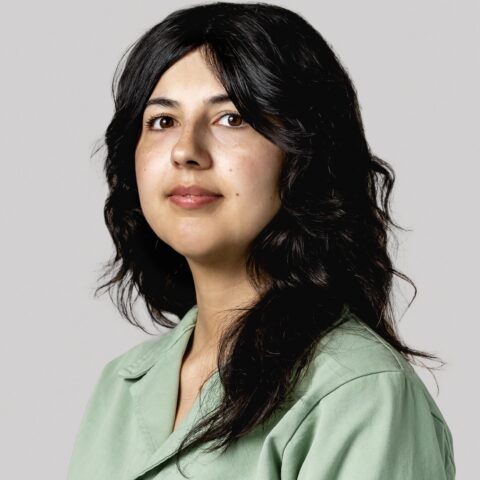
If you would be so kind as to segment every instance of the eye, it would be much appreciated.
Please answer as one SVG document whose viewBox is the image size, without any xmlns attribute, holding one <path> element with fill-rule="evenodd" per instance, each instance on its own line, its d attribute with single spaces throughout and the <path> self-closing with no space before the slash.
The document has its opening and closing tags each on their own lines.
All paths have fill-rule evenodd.
<svg viewBox="0 0 480 480">
<path fill-rule="evenodd" d="M 150 117 L 144 124 L 150 129 L 155 130 L 164 130 L 168 128 L 173 125 L 174 119 L 168 115 L 161 114 Z M 233 112 L 227 112 L 220 117 L 220 119 L 227 118 L 227 126 L 235 128 L 242 128 L 244 123 L 245 123 L 242 118 L 240 114 Z"/>
<path fill-rule="evenodd" d="M 244 123 L 245 123 L 240 115 L 236 113 L 232 112 L 228 112 L 220 117 L 221 119 L 226 117 L 228 122 L 232 120 L 233 118 L 233 126 L 229 122 L 228 125 L 228 126 L 237 127 L 241 127 L 243 122 Z"/>
<path fill-rule="evenodd" d="M 168 128 L 169 124 L 169 121 L 173 121 L 172 117 L 165 115 L 157 115 L 151 117 L 146 121 L 146 125 L 150 128 L 156 130 L 158 129 L 161 130 Z M 154 128 L 154 126 L 157 122 L 157 120 L 159 120 L 158 125 L 157 123 L 158 128 Z"/>
</svg>

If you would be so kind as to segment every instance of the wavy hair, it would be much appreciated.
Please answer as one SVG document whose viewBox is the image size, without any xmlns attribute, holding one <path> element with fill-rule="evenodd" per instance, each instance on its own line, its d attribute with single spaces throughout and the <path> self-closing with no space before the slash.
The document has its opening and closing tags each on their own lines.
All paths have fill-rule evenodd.
<svg viewBox="0 0 480 480">
<path fill-rule="evenodd" d="M 199 48 L 245 121 L 284 151 L 286 160 L 280 178 L 281 208 L 250 245 L 246 267 L 253 284 L 262 292 L 259 300 L 243 310 L 222 336 L 218 348 L 218 371 L 225 393 L 218 407 L 193 427 L 176 452 L 177 466 L 180 453 L 191 446 L 212 441 L 208 450 L 225 449 L 268 419 L 286 403 L 314 357 L 319 340 L 333 328 L 345 305 L 413 364 L 416 357 L 440 360 L 436 356 L 410 348 L 399 338 L 393 305 L 393 280 L 396 275 L 411 284 L 417 294 L 413 281 L 394 268 L 388 249 L 388 238 L 394 239 L 392 227 L 404 229 L 393 222 L 388 204 L 395 178 L 392 166 L 372 153 L 366 139 L 355 88 L 332 48 L 304 17 L 286 8 L 266 3 L 235 3 L 217 2 L 178 9 L 147 31 L 125 51 L 116 69 L 112 85 L 115 111 L 104 136 L 106 151 L 104 167 L 109 190 L 104 209 L 105 221 L 117 252 L 106 264 L 100 279 L 109 278 L 95 290 L 95 295 L 105 288 L 122 315 L 134 325 L 145 330 L 133 314 L 132 305 L 141 296 L 154 323 L 171 329 L 177 324 L 165 316 L 168 311 L 181 318 L 196 302 L 194 283 L 186 258 L 158 238 L 142 215 L 134 170 L 134 151 L 141 132 L 144 107 L 162 73 L 189 51 Z M 266 272 L 270 281 L 267 287 L 260 281 Z"/>
</svg>

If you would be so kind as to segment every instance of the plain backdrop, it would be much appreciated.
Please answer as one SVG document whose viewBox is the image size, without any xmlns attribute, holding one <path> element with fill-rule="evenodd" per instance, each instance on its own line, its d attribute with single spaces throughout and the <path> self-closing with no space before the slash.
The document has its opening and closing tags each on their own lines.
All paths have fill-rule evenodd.
<svg viewBox="0 0 480 480">
<path fill-rule="evenodd" d="M 64 479 L 74 440 L 88 398 L 105 363 L 150 336 L 125 322 L 107 296 L 94 300 L 93 293 L 102 263 L 113 255 L 113 245 L 103 221 L 103 206 L 107 191 L 100 156 L 89 158 L 95 144 L 101 138 L 114 110 L 110 90 L 114 69 L 124 50 L 148 29 L 172 11 L 195 3 L 147 1 L 90 1 L 74 2 L 49 0 L 41 2 L 6 2 L 0 15 L 1 83 L 1 256 L 2 328 L 0 344 L 1 375 L 0 478 Z M 397 233 L 399 244 L 395 267 L 412 278 L 418 289 L 417 297 L 409 309 L 405 308 L 414 291 L 406 282 L 399 282 L 398 309 L 400 334 L 410 346 L 437 354 L 448 364 L 435 374 L 440 388 L 427 370 L 417 368 L 452 430 L 458 479 L 477 479 L 479 375 L 478 369 L 479 317 L 476 304 L 479 294 L 479 120 L 479 2 L 463 0 L 345 1 L 295 1 L 274 2 L 300 13 L 324 36 L 345 65 L 357 89 L 367 136 L 373 152 L 391 164 L 397 176 L 392 202 L 394 219 L 409 231 Z M 140 302 L 136 308 L 148 329 L 154 331 Z"/>
</svg>

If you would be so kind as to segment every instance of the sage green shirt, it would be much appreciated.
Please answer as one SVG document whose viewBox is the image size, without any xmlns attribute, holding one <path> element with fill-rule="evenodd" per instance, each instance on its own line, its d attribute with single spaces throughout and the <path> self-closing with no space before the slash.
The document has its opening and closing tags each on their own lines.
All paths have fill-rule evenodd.
<svg viewBox="0 0 480 480">
<path fill-rule="evenodd" d="M 207 453 L 200 447 L 187 450 L 181 458 L 181 467 L 192 480 L 448 480 L 455 478 L 452 435 L 442 415 L 427 389 L 410 364 L 393 348 L 345 307 L 335 329 L 318 342 L 318 351 L 306 377 L 298 384 L 291 404 L 238 442 L 231 451 Z M 77 435 L 69 465 L 68 480 L 184 480 L 175 464 L 174 453 L 184 435 L 198 417 L 207 413 L 223 390 L 216 372 L 200 393 L 191 409 L 180 425 L 172 432 L 177 399 L 181 361 L 196 322 L 198 307 L 194 305 L 175 328 L 162 336 L 144 341 L 106 364 L 89 399 Z"/>
</svg>

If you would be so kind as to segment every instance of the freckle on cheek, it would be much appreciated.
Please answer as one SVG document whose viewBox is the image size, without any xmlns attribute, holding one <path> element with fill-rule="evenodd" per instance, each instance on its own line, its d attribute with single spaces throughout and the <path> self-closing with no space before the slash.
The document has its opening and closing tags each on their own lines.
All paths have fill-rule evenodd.
<svg viewBox="0 0 480 480">
<path fill-rule="evenodd" d="M 239 196 L 239 193 L 237 191 L 236 196 Z"/>
</svg>

